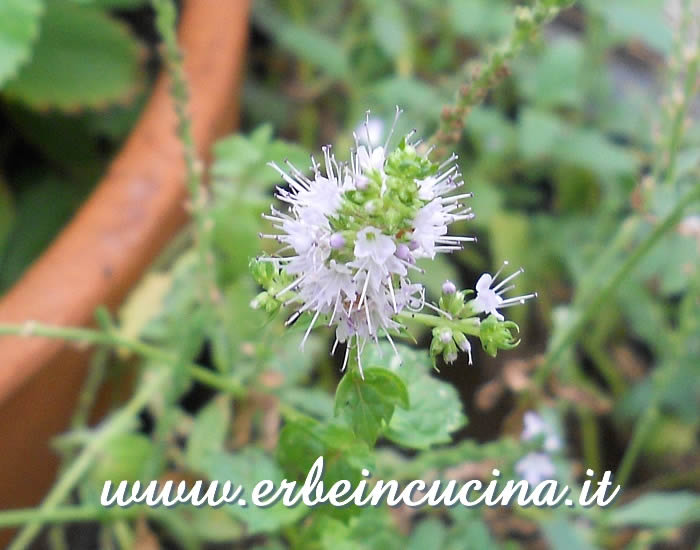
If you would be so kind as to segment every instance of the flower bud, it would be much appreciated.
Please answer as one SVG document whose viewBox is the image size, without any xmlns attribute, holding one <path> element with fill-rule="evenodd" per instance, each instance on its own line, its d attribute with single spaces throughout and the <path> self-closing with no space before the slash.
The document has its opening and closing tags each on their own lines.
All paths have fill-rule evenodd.
<svg viewBox="0 0 700 550">
<path fill-rule="evenodd" d="M 513 349 L 520 342 L 514 338 L 512 330 L 519 331 L 518 325 L 511 321 L 499 321 L 494 315 L 490 315 L 488 318 L 480 323 L 480 337 L 483 349 L 492 356 L 496 356 L 497 349 Z"/>
<path fill-rule="evenodd" d="M 338 233 L 335 233 L 330 237 L 329 241 L 331 248 L 338 250 L 338 249 L 342 249 L 345 245 L 346 241 L 342 234 Z"/>
<path fill-rule="evenodd" d="M 455 293 L 457 289 L 456 288 L 455 284 L 448 280 L 447 280 L 443 283 L 442 287 L 442 291 L 444 294 L 451 295 Z"/>
<path fill-rule="evenodd" d="M 453 335 L 452 330 L 446 327 L 440 328 L 439 335 L 440 340 L 443 344 L 447 344 L 452 341 Z"/>
<path fill-rule="evenodd" d="M 411 257 L 410 250 L 406 244 L 401 243 L 397 246 L 395 254 L 398 258 L 408 262 Z"/>
</svg>

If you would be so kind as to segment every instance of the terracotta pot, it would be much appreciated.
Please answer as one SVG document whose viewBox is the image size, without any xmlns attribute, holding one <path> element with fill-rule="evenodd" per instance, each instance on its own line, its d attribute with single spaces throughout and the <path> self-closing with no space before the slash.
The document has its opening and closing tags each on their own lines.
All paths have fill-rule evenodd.
<svg viewBox="0 0 700 550">
<path fill-rule="evenodd" d="M 185 172 L 181 146 L 175 134 L 176 119 L 168 91 L 168 78 L 162 74 L 138 123 L 96 190 L 49 248 L 0 302 L 0 324 L 34 320 L 58 325 L 75 326 L 91 324 L 96 307 L 103 304 L 113 309 L 119 304 L 156 255 L 186 219 L 184 176 Z M 87 368 L 87 354 L 55 340 L 0 336 L 0 509 L 35 506 L 53 481 L 57 459 L 48 446 L 50 438 L 65 429 Z M 178 32 L 191 92 L 191 110 L 195 140 L 200 154 L 205 157 L 213 141 L 235 126 L 247 33 L 249 0 L 192 0 L 186 3 Z"/>
</svg>

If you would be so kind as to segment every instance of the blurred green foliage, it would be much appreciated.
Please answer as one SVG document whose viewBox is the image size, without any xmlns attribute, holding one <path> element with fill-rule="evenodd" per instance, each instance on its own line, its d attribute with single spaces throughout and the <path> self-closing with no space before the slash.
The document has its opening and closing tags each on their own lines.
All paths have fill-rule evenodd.
<svg viewBox="0 0 700 550">
<path fill-rule="evenodd" d="M 687 47 L 679 20 L 667 17 L 662 0 L 585 0 L 560 15 L 513 63 L 509 74 L 467 118 L 456 150 L 477 218 L 455 229 L 479 238 L 478 244 L 430 266 L 425 284 L 434 298 L 447 277 L 469 288 L 476 275 L 507 260 L 527 268 L 518 285 L 540 292 L 535 303 L 512 311 L 523 332 L 520 348 L 494 358 L 477 351 L 473 368 L 458 364 L 433 373 L 421 329 L 414 330 L 419 348 L 401 347 L 402 366 L 395 365 L 390 348 L 369 351 L 365 382 L 351 375 L 339 380 L 324 331 L 311 335 L 302 354 L 297 347 L 306 327 L 300 322 L 288 329 L 248 306 L 258 290 L 248 274 L 248 260 L 259 252 L 258 232 L 270 229 L 259 215 L 268 208 L 278 177 L 265 163 L 287 159 L 303 170 L 309 166 L 308 152 L 330 142 L 339 156 L 352 145 L 351 133 L 369 110 L 389 128 L 397 103 L 405 110 L 396 131 L 399 135 L 415 126 L 426 138 L 436 129 L 442 108 L 473 75 L 474 64 L 512 31 L 516 10 L 508 0 L 361 0 L 350 2 L 254 1 L 251 45 L 244 89 L 243 132 L 220 140 L 213 149 L 210 202 L 205 215 L 212 222 L 217 284 L 222 295 L 211 325 L 197 291 L 197 259 L 191 247 L 191 227 L 156 266 L 119 317 L 121 334 L 136 335 L 186 361 L 197 359 L 246 390 L 242 395 L 202 397 L 190 379 L 172 384 L 152 408 L 154 443 L 137 440 L 105 448 L 91 477 L 139 476 L 145 448 L 161 469 L 252 484 L 261 479 L 302 479 L 317 456 L 326 455 L 326 480 L 359 480 L 361 468 L 371 468 L 375 477 L 403 479 L 455 476 L 454 470 L 498 465 L 506 479 L 514 478 L 513 464 L 527 449 L 514 438 L 527 408 L 547 410 L 565 430 L 566 449 L 557 465 L 557 475 L 573 485 L 587 466 L 617 471 L 632 441 L 643 455 L 624 489 L 634 487 L 640 497 L 606 510 L 465 509 L 458 506 L 400 518 L 386 509 L 180 508 L 149 517 L 185 547 L 242 539 L 245 548 L 509 548 L 549 546 L 553 548 L 690 548 L 698 509 L 697 431 L 700 420 L 700 239 L 697 201 L 610 294 L 581 332 L 572 337 L 572 327 L 634 251 L 697 182 L 700 171 L 700 131 L 690 123 L 681 142 L 670 139 L 678 129 L 668 91 L 678 89 L 679 68 L 665 66 Z M 104 168 L 107 157 L 94 143 L 106 135 L 114 148 L 128 130 L 142 103 L 132 91 L 143 85 L 143 49 L 109 10 L 139 9 L 141 1 L 37 1 L 0 3 L 0 91 L 2 116 L 17 128 L 0 135 L 0 288 L 6 288 L 47 243 Z M 546 383 L 537 387 L 530 376 L 547 352 L 565 342 Z M 10 162 L 17 141 L 30 145 L 38 161 Z M 652 436 L 630 438 L 640 416 Z M 161 367 L 160 360 L 145 361 L 146 374 Z M 697 99 L 689 98 L 691 119 L 697 121 Z M 95 494 L 85 490 L 82 504 L 96 504 Z M 61 44 L 77 49 L 62 57 Z M 492 403 L 483 395 L 499 390 Z M 82 39 L 64 42 L 66 34 Z"/>
</svg>

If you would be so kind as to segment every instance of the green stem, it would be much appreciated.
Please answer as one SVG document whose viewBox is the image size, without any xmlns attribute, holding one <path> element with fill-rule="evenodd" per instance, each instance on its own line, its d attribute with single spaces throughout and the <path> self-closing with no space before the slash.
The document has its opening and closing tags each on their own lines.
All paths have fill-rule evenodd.
<svg viewBox="0 0 700 550">
<path fill-rule="evenodd" d="M 475 317 L 457 320 L 453 320 L 443 317 L 429 314 L 402 312 L 397 315 L 398 319 L 404 322 L 408 322 L 413 321 L 428 327 L 448 327 L 476 337 L 480 336 L 480 330 L 479 319 Z"/>
<path fill-rule="evenodd" d="M 42 518 L 42 514 L 48 514 L 56 510 L 61 503 L 67 498 L 92 465 L 95 459 L 110 440 L 117 435 L 126 431 L 131 427 L 135 418 L 153 397 L 156 393 L 161 392 L 169 379 L 170 373 L 167 369 L 156 370 L 153 376 L 145 378 L 143 384 L 128 403 L 95 432 L 94 436 L 71 464 L 49 492 L 36 512 L 36 517 L 31 519 L 9 546 L 9 550 L 20 550 L 26 548 L 35 538 L 45 523 Z"/>
<path fill-rule="evenodd" d="M 164 363 L 170 365 L 177 363 L 178 358 L 167 352 L 138 340 L 127 339 L 117 333 L 112 332 L 108 333 L 85 328 L 52 326 L 30 321 L 20 324 L 0 324 L 0 335 L 38 336 L 73 341 L 93 345 L 107 345 L 126 349 L 157 363 Z M 225 378 L 210 370 L 194 363 L 186 363 L 186 368 L 193 379 L 219 390 L 234 396 L 243 396 L 246 392 L 242 384 L 231 378 Z"/>
<path fill-rule="evenodd" d="M 668 148 L 668 152 L 667 171 L 665 179 L 668 184 L 675 181 L 676 164 L 677 156 L 680 149 L 681 141 L 685 132 L 685 126 L 686 114 L 690 103 L 694 97 L 693 90 L 695 88 L 697 80 L 698 66 L 700 58 L 696 52 L 694 59 L 687 65 L 687 71 L 683 87 L 683 96 L 680 103 L 676 106 L 676 110 L 673 117 L 670 138 Z M 671 97 L 672 103 L 675 98 Z"/>
<path fill-rule="evenodd" d="M 127 508 L 115 507 L 107 508 L 100 506 L 64 506 L 45 510 L 38 508 L 28 508 L 0 511 L 0 529 L 15 527 L 39 521 L 43 524 L 58 524 L 78 522 L 101 521 L 107 519 L 134 517 L 144 512 L 145 507 L 139 506 L 131 506 Z"/>
<path fill-rule="evenodd" d="M 436 158 L 444 156 L 446 147 L 459 141 L 464 122 L 472 108 L 477 105 L 485 98 L 487 91 L 504 79 L 509 73 L 508 64 L 537 33 L 539 29 L 554 18 L 562 8 L 572 3 L 572 0 L 537 0 L 531 8 L 521 7 L 517 13 L 514 28 L 506 40 L 493 52 L 482 66 L 475 66 L 469 83 L 462 85 L 453 104 L 444 106 L 436 132 L 429 138 L 429 142 L 436 146 Z"/>
<path fill-rule="evenodd" d="M 78 430 L 84 428 L 87 424 L 89 415 L 91 411 L 98 392 L 102 384 L 107 367 L 108 350 L 103 347 L 98 349 L 93 357 L 91 367 L 89 370 L 81 392 L 79 396 L 75 411 L 70 422 L 71 430 Z"/>
<path fill-rule="evenodd" d="M 674 207 L 628 257 L 608 281 L 589 302 L 583 311 L 579 313 L 559 339 L 554 342 L 541 366 L 537 370 L 534 380 L 538 387 L 542 385 L 551 371 L 560 355 L 579 338 L 586 324 L 610 298 L 622 281 L 626 278 L 639 262 L 658 242 L 667 232 L 678 224 L 687 206 L 700 199 L 700 185 L 694 185 L 684 196 L 680 198 Z"/>
<path fill-rule="evenodd" d="M 215 260 L 213 252 L 212 233 L 214 224 L 207 216 L 207 198 L 202 176 L 203 168 L 198 156 L 193 134 L 191 118 L 188 112 L 189 102 L 189 88 L 183 65 L 183 57 L 177 42 L 176 27 L 175 23 L 177 12 L 175 5 L 172 0 L 151 0 L 156 14 L 156 27 L 162 38 L 164 47 L 164 57 L 171 80 L 171 93 L 178 121 L 177 132 L 183 146 L 186 169 L 186 183 L 190 197 L 190 207 L 195 225 L 194 240 L 199 259 L 199 273 L 201 280 L 202 303 L 209 314 L 220 298 L 220 292 L 216 283 Z"/>
<path fill-rule="evenodd" d="M 589 410 L 579 407 L 577 411 L 581 428 L 582 443 L 584 458 L 586 466 L 591 468 L 596 472 L 601 472 L 601 467 L 600 436 L 595 415 Z"/>
<path fill-rule="evenodd" d="M 591 358 L 594 366 L 605 380 L 615 398 L 620 398 L 626 389 L 625 379 L 620 373 L 615 364 L 611 361 L 606 352 L 602 349 L 601 344 L 597 341 L 589 340 L 585 345 L 585 349 Z"/>
<path fill-rule="evenodd" d="M 660 416 L 659 405 L 655 402 L 648 407 L 636 426 L 630 442 L 624 454 L 615 478 L 615 483 L 621 486 L 626 484 L 637 460 L 646 441 L 656 426 Z"/>
</svg>

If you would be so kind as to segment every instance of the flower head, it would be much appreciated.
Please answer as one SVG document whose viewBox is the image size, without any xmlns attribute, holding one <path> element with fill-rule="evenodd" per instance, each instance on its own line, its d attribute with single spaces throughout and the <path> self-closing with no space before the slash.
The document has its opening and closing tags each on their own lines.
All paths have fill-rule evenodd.
<svg viewBox="0 0 700 550">
<path fill-rule="evenodd" d="M 543 437 L 542 447 L 543 451 L 531 451 L 518 461 L 515 466 L 515 471 L 531 485 L 539 483 L 544 480 L 552 478 L 555 474 L 556 470 L 550 454 L 562 450 L 562 442 L 554 426 L 534 411 L 526 411 L 523 420 L 523 430 L 521 434 L 521 441 L 532 441 Z"/>
<path fill-rule="evenodd" d="M 552 479 L 556 472 L 555 467 L 549 455 L 541 452 L 530 452 L 518 461 L 515 466 L 515 472 L 530 485 L 536 485 L 545 480 Z"/>
<path fill-rule="evenodd" d="M 345 344 L 344 370 L 352 351 L 356 352 L 359 370 L 362 351 L 368 341 L 386 337 L 396 352 L 392 337 L 403 333 L 405 314 L 419 312 L 425 307 L 437 313 L 431 317 L 422 316 L 424 324 L 434 327 L 430 353 L 434 362 L 440 354 L 447 363 L 454 362 L 460 352 L 465 352 L 472 364 L 471 345 L 466 335 L 479 337 L 486 352 L 495 355 L 497 349 L 509 349 L 517 345 L 513 332 L 518 326 L 505 320 L 499 309 L 523 302 L 534 294 L 509 299 L 501 296 L 513 287 L 506 286 L 522 269 L 496 284 L 500 269 L 493 277 L 486 272 L 477 282 L 475 299 L 465 302 L 470 290 L 460 291 L 453 282 L 445 282 L 437 307 L 425 299 L 425 287 L 410 280 L 413 273 L 422 271 L 416 264 L 417 260 L 460 250 L 466 242 L 475 241 L 474 237 L 449 235 L 449 227 L 453 222 L 472 219 L 473 213 L 464 203 L 472 194 L 455 192 L 463 183 L 455 154 L 441 163 L 433 163 L 413 139 L 414 131 L 405 136 L 393 150 L 389 148 L 393 127 L 384 145 L 374 143 L 368 119 L 363 130 L 367 138 L 363 143 L 355 134 L 355 146 L 347 163 L 338 162 L 329 145 L 323 148 L 323 165 L 311 158 L 310 176 L 287 162 L 286 170 L 271 162 L 285 183 L 277 188 L 276 198 L 286 206 L 264 215 L 278 232 L 260 236 L 274 240 L 282 245 L 275 255 L 258 259 L 265 267 L 253 267 L 256 280 L 266 289 L 252 303 L 271 312 L 282 306 L 294 306 L 295 311 L 286 323 L 291 324 L 304 315 L 310 320 L 300 346 L 305 343 L 312 329 L 320 321 L 335 329 L 334 353 L 339 344 Z"/>
<path fill-rule="evenodd" d="M 301 346 L 319 318 L 336 328 L 336 343 L 347 343 L 345 362 L 352 347 L 357 349 L 358 357 L 367 341 L 387 337 L 393 345 L 391 334 L 403 328 L 396 316 L 404 310 L 419 311 L 425 303 L 423 286 L 410 281 L 409 272 L 420 271 L 415 265 L 416 259 L 461 249 L 462 243 L 473 239 L 469 237 L 448 236 L 448 226 L 455 221 L 472 218 L 471 209 L 460 202 L 470 194 L 453 195 L 453 191 L 463 185 L 454 155 L 442 164 L 432 162 L 411 143 L 412 132 L 392 151 L 373 143 L 367 128 L 368 139 L 362 145 L 356 135 L 356 146 L 347 164 L 338 162 L 328 146 L 323 148 L 324 158 L 323 168 L 312 159 L 312 177 L 288 163 L 286 171 L 272 163 L 287 186 L 277 188 L 277 198 L 287 206 L 283 211 L 273 207 L 266 217 L 280 233 L 261 236 L 281 242 L 280 255 L 264 259 L 294 278 L 275 295 L 289 305 L 295 304 L 297 308 L 290 321 L 295 321 L 303 312 L 311 315 L 311 321 Z"/>
<path fill-rule="evenodd" d="M 561 440 L 555 429 L 550 423 L 546 422 L 542 416 L 532 411 L 527 411 L 524 416 L 523 421 L 524 425 L 521 437 L 522 441 L 529 441 L 544 436 L 544 450 L 551 452 L 560 450 L 562 446 Z"/>
</svg>

